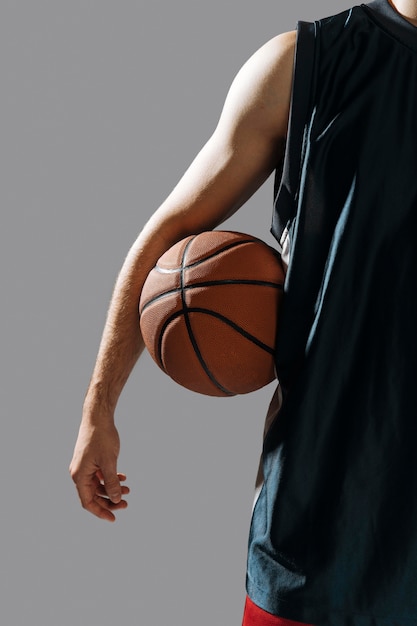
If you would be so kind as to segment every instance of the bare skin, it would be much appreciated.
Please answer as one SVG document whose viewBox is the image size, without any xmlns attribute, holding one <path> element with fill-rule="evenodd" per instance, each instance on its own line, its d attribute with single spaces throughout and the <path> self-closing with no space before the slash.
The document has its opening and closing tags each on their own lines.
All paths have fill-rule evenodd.
<svg viewBox="0 0 417 626">
<path fill-rule="evenodd" d="M 95 366 L 85 400 L 79 433 L 70 467 L 70 473 L 76 485 L 82 506 L 97 517 L 110 521 L 115 521 L 115 511 L 127 507 L 124 497 L 130 490 L 122 484 L 126 479 L 125 475 L 117 472 L 117 461 L 120 447 L 119 436 L 113 419 L 119 395 L 144 347 L 140 332 L 137 309 L 139 296 L 147 275 L 163 252 L 183 237 L 216 227 L 240 208 L 268 177 L 283 159 L 289 114 L 296 33 L 292 31 L 275 37 L 254 54 L 239 72 L 229 91 L 217 128 L 170 195 L 157 210 L 142 230 L 129 252 L 116 282 Z"/>
<path fill-rule="evenodd" d="M 389 0 L 390 4 L 406 19 L 415 26 L 417 26 L 417 0 Z"/>
</svg>

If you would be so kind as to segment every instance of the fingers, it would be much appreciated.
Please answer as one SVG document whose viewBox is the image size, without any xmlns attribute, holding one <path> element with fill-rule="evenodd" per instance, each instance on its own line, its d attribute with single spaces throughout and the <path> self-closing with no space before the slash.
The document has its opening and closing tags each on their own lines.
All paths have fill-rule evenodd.
<svg viewBox="0 0 417 626">
<path fill-rule="evenodd" d="M 107 490 L 109 485 L 105 483 L 103 472 L 97 469 L 93 474 L 81 480 L 79 476 L 73 476 L 81 503 L 82 507 L 89 512 L 103 520 L 114 522 L 116 518 L 113 512 L 118 510 L 127 508 L 128 504 L 126 500 L 122 499 L 122 495 L 127 495 L 131 490 L 125 485 L 121 485 L 120 482 L 126 480 L 126 475 L 121 473 L 117 473 L 116 478 L 120 495 L 118 502 L 115 502 L 110 498 Z"/>
<path fill-rule="evenodd" d="M 96 495 L 103 497 L 108 497 L 104 484 L 100 484 L 97 489 L 96 491 Z M 122 496 L 126 495 L 130 493 L 130 491 L 129 487 L 125 486 L 121 486 L 121 490 Z"/>
<path fill-rule="evenodd" d="M 91 506 L 93 506 L 96 512 L 95 514 L 102 518 L 111 521 L 115 521 L 114 511 L 127 508 L 128 504 L 126 500 L 122 499 L 122 495 L 126 495 L 131 492 L 128 486 L 120 485 L 120 481 L 126 480 L 126 475 L 121 473 L 117 474 L 120 490 L 120 500 L 116 503 L 110 498 L 107 490 L 109 485 L 105 483 L 103 472 L 99 470 L 97 473 L 97 478 L 96 491 Z"/>
<path fill-rule="evenodd" d="M 117 504 L 113 504 L 107 499 L 102 499 L 97 496 L 94 496 L 94 500 L 90 501 L 88 505 L 83 506 L 86 510 L 101 519 L 112 522 L 116 521 L 116 518 L 112 511 L 115 511 L 127 507 L 127 501 L 122 501 Z"/>
<path fill-rule="evenodd" d="M 108 489 L 108 485 L 105 484 L 103 474 L 101 470 L 97 470 L 97 476 L 99 480 L 96 491 L 96 495 L 102 498 L 106 498 L 113 507 L 118 504 L 122 501 L 121 499 L 119 503 L 115 503 L 109 496 L 107 489 Z M 122 485 L 119 482 L 121 491 L 121 496 L 129 494 L 130 490 L 128 486 Z M 126 475 L 122 473 L 117 473 L 118 478 L 120 482 L 126 480 Z"/>
<path fill-rule="evenodd" d="M 126 480 L 126 476 L 121 473 L 116 473 L 115 471 L 103 469 L 97 472 L 98 477 L 101 483 L 104 487 L 105 495 L 115 504 L 120 503 L 122 496 L 122 492 L 121 481 Z"/>
<path fill-rule="evenodd" d="M 95 507 L 97 511 L 99 511 L 100 516 L 105 519 L 110 519 L 108 520 L 113 521 L 116 519 L 112 512 L 119 510 L 127 508 L 128 504 L 126 500 L 123 499 L 119 502 L 115 504 L 106 496 L 101 496 L 97 494 L 94 497 L 94 505 L 100 508 Z"/>
<path fill-rule="evenodd" d="M 104 499 L 99 497 L 96 493 L 99 484 L 97 480 L 97 484 L 89 484 L 87 485 L 77 484 L 77 491 L 83 508 L 94 515 L 102 519 L 113 522 L 116 519 L 111 510 L 110 501 L 104 502 Z M 113 505 L 116 507 L 119 505 Z"/>
</svg>

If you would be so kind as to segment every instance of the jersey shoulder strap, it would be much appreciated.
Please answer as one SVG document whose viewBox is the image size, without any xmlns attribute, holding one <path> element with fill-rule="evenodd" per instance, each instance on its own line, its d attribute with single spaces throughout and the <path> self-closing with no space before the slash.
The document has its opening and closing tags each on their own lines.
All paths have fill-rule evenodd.
<svg viewBox="0 0 417 626">
<path fill-rule="evenodd" d="M 271 231 L 274 237 L 280 242 L 283 232 L 296 214 L 296 205 L 301 175 L 301 167 L 305 147 L 309 115 L 313 101 L 315 86 L 314 68 L 315 56 L 318 52 L 317 47 L 317 22 L 298 21 L 297 26 L 297 36 L 293 75 L 293 81 L 288 129 L 283 168 L 275 172 L 274 193 L 274 207 Z"/>
</svg>

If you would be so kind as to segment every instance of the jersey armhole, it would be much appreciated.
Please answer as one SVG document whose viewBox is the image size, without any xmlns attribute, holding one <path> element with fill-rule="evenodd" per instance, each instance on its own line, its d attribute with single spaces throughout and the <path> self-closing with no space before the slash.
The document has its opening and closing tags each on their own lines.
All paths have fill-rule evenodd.
<svg viewBox="0 0 417 626">
<path fill-rule="evenodd" d="M 295 216 L 304 150 L 309 114 L 314 93 L 314 85 L 313 76 L 315 57 L 317 53 L 317 41 L 318 23 L 298 21 L 297 26 L 297 35 L 293 74 L 293 81 L 287 139 L 282 172 L 277 170 L 275 174 L 273 215 L 272 219 L 271 232 L 279 244 L 282 252 L 283 241 L 290 223 Z"/>
</svg>

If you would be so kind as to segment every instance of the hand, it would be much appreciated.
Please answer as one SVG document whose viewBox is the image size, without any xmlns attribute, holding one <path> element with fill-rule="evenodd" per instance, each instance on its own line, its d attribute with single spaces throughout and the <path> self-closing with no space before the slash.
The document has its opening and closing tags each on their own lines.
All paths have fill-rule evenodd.
<svg viewBox="0 0 417 626">
<path fill-rule="evenodd" d="M 117 471 L 117 460 L 120 448 L 120 442 L 118 433 L 114 424 L 98 425 L 93 425 L 87 420 L 82 422 L 70 467 L 70 474 L 76 486 L 83 508 L 100 518 L 110 521 L 115 521 L 114 511 L 127 507 L 127 502 L 121 497 L 129 493 L 129 488 L 120 484 L 126 480 L 126 475 Z"/>
</svg>

